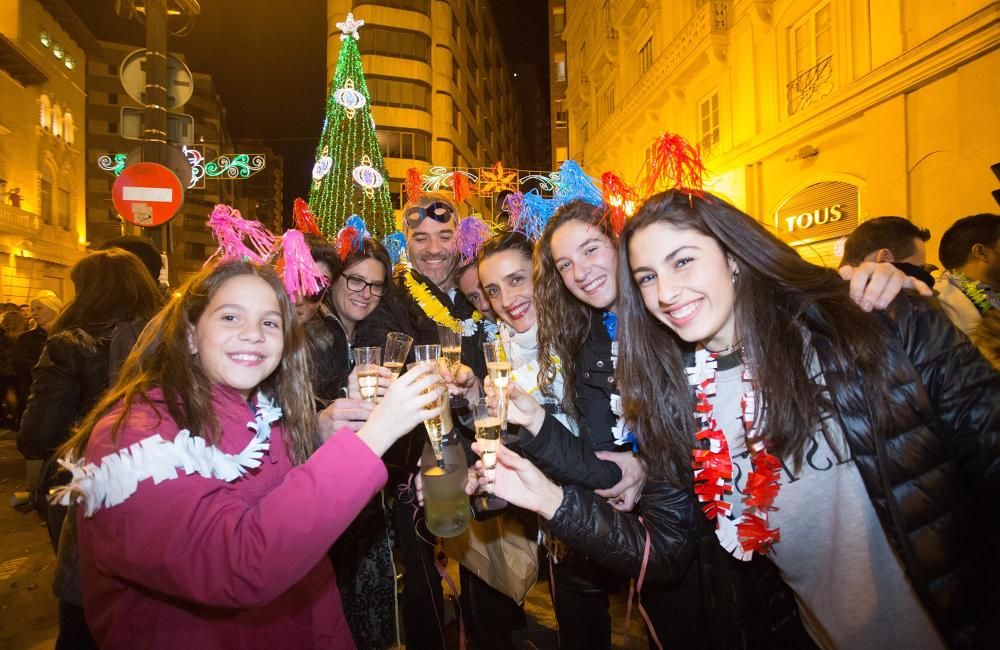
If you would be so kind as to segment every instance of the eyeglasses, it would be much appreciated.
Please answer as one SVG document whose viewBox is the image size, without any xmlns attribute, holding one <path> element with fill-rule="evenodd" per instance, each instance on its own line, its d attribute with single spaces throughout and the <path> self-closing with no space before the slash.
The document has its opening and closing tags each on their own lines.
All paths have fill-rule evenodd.
<svg viewBox="0 0 1000 650">
<path fill-rule="evenodd" d="M 377 297 L 381 297 L 385 295 L 387 289 L 387 285 L 381 282 L 375 283 L 368 282 L 362 278 L 357 276 L 345 276 L 346 284 L 348 290 L 357 293 L 363 292 L 365 288 L 370 288 L 371 294 Z"/>
<path fill-rule="evenodd" d="M 409 227 L 415 227 L 421 223 L 425 218 L 430 218 L 441 223 L 450 223 L 454 218 L 454 211 L 453 207 L 446 203 L 440 202 L 435 202 L 426 207 L 419 207 L 415 206 L 408 209 L 405 214 L 405 221 Z"/>
</svg>

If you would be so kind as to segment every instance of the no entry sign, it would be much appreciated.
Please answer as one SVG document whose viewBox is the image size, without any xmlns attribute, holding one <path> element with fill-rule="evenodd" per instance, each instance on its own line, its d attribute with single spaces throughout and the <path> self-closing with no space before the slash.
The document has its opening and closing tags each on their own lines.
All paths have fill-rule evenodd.
<svg viewBox="0 0 1000 650">
<path fill-rule="evenodd" d="M 176 175 L 166 167 L 157 163 L 141 162 L 126 168 L 117 178 L 113 187 L 113 203 L 119 214 L 128 221 L 136 225 L 146 227 L 158 226 L 170 220 L 178 211 L 183 201 L 183 189 Z"/>
</svg>

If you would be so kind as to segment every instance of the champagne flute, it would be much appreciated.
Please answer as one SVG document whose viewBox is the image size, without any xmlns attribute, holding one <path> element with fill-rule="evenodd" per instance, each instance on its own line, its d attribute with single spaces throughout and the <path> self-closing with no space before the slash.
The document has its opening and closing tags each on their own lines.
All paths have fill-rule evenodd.
<svg viewBox="0 0 1000 650">
<path fill-rule="evenodd" d="M 360 347 L 354 349 L 356 371 L 362 399 L 369 402 L 375 402 L 378 390 L 379 374 L 379 368 L 381 360 L 381 348 L 375 347 Z"/>
<path fill-rule="evenodd" d="M 461 364 L 461 335 L 449 327 L 442 325 L 437 326 L 438 336 L 441 347 L 441 354 L 447 368 L 454 378 Z"/>
<path fill-rule="evenodd" d="M 383 359 L 383 366 L 390 370 L 391 374 L 394 381 L 400 374 L 413 342 L 413 338 L 405 334 L 398 332 L 390 332 L 387 337 Z"/>
<path fill-rule="evenodd" d="M 498 449 L 502 445 L 501 434 L 501 423 L 500 418 L 489 414 L 488 403 L 485 398 L 476 402 L 474 406 L 474 418 L 476 438 L 483 464 L 484 472 L 488 482 L 486 495 L 477 498 L 476 507 L 482 511 L 493 511 L 507 507 L 508 503 L 494 494 L 494 484 Z"/>
<path fill-rule="evenodd" d="M 445 434 L 445 425 L 442 415 L 434 417 L 424 421 L 425 426 L 438 466 L 444 469 L 444 462 L 442 441 Z M 429 345 L 419 345 L 413 346 L 416 361 L 414 365 L 425 364 L 432 364 L 436 372 L 440 357 L 440 345 L 433 344 Z M 432 408 L 442 403 L 447 393 L 446 389 L 438 400 L 426 408 Z M 442 390 L 439 384 L 430 387 L 425 392 Z"/>
<path fill-rule="evenodd" d="M 482 343 L 487 367 L 491 380 L 497 392 L 497 414 L 500 420 L 502 435 L 507 439 L 507 400 L 506 389 L 510 382 L 511 362 L 501 341 L 497 340 Z"/>
</svg>

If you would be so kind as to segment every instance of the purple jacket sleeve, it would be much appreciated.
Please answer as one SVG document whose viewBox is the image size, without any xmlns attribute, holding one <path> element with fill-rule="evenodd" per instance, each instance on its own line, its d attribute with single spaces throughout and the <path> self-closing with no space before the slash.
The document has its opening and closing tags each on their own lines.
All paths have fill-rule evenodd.
<svg viewBox="0 0 1000 650">
<path fill-rule="evenodd" d="M 266 604 L 296 584 L 322 560 L 327 550 L 386 481 L 387 473 L 380 459 L 353 433 L 344 428 L 320 447 L 307 462 L 292 469 L 251 506 L 238 485 L 194 475 L 184 476 L 155 485 L 149 480 L 140 482 L 137 492 L 123 503 L 95 513 L 90 519 L 80 516 L 81 544 L 92 543 L 88 553 L 98 570 L 163 593 L 210 606 L 254 607 Z"/>
</svg>

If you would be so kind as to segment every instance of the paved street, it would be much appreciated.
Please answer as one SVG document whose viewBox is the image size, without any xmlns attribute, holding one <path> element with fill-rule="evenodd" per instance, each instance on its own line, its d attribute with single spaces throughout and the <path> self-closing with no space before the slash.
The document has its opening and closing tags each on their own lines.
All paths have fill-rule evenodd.
<svg viewBox="0 0 1000 650">
<path fill-rule="evenodd" d="M 0 429 L 0 530 L 5 531 L 0 549 L 0 648 L 7 650 L 39 650 L 53 647 L 57 631 L 57 601 L 51 591 L 51 583 L 55 562 L 44 525 L 33 509 L 27 507 L 13 508 L 8 503 L 13 492 L 25 489 L 25 461 L 16 450 L 13 431 Z M 528 627 L 515 633 L 517 648 L 556 648 L 555 618 L 552 611 L 546 582 L 539 582 L 528 596 L 526 604 Z M 613 602 L 614 647 L 621 647 L 626 594 L 620 594 Z M 634 611 L 630 647 L 639 648 L 648 647 L 638 614 Z M 457 647 L 457 626 L 452 626 L 450 647 Z M 457 585 L 457 563 L 449 562 L 449 568 Z"/>
</svg>

